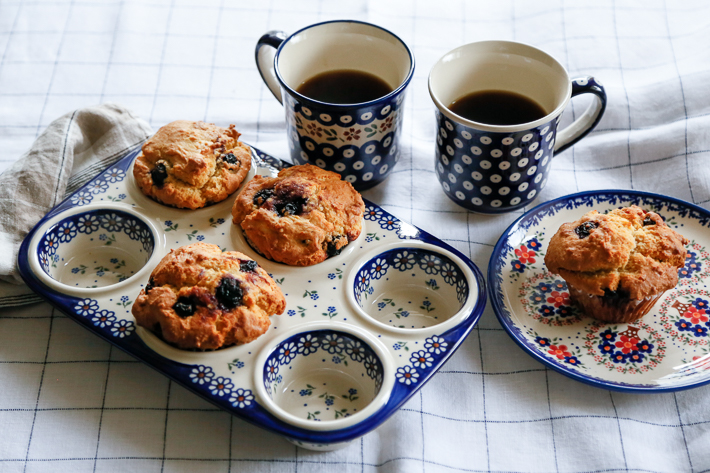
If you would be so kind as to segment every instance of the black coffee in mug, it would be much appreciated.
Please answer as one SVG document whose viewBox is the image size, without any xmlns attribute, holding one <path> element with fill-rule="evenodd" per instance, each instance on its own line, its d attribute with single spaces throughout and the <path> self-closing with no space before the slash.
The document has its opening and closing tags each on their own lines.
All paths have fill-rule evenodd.
<svg viewBox="0 0 710 473">
<path fill-rule="evenodd" d="M 310 98 L 321 102 L 339 104 L 354 104 L 372 101 L 388 94 L 393 90 L 384 80 L 372 74 L 357 70 L 344 69 L 324 72 L 316 75 L 302 82 L 295 90 L 299 93 Z"/>
<path fill-rule="evenodd" d="M 530 98 L 514 92 L 498 90 L 485 90 L 468 94 L 453 101 L 448 107 L 455 114 L 472 121 L 492 125 L 513 125 L 527 123 L 535 121 L 546 116 L 547 112 L 536 102 Z"/>
</svg>

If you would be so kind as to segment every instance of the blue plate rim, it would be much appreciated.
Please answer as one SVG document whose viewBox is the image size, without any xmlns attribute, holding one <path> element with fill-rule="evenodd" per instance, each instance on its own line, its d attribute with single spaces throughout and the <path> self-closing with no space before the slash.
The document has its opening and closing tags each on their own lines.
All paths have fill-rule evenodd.
<svg viewBox="0 0 710 473">
<path fill-rule="evenodd" d="M 505 315 L 506 310 L 497 295 L 501 283 L 495 276 L 496 262 L 500 260 L 502 250 L 513 231 L 520 223 L 543 210 L 576 198 L 589 197 L 595 197 L 603 195 L 613 195 L 621 197 L 635 196 L 660 200 L 686 207 L 703 215 L 710 221 L 710 211 L 697 205 L 678 198 L 645 191 L 617 189 L 603 189 L 586 191 L 566 195 L 539 204 L 526 212 L 509 225 L 498 240 L 492 252 L 487 269 L 488 292 L 493 310 L 498 320 L 507 333 L 522 350 L 537 361 L 561 374 L 588 385 L 613 391 L 621 392 L 646 394 L 675 392 L 702 386 L 710 383 L 710 378 L 682 385 L 664 387 L 660 386 L 628 384 L 608 381 L 590 376 L 586 376 L 557 364 L 538 352 L 530 349 L 518 336 L 514 329 L 515 325 L 509 317 Z"/>
</svg>

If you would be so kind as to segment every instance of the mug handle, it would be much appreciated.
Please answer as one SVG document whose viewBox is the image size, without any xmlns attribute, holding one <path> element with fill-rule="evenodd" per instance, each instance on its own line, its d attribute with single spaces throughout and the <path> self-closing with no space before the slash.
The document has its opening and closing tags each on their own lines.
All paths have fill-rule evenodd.
<svg viewBox="0 0 710 473">
<path fill-rule="evenodd" d="M 282 31 L 275 30 L 265 33 L 258 41 L 255 50 L 255 59 L 258 70 L 263 80 L 277 100 L 283 104 L 281 92 L 278 80 L 277 80 L 274 68 L 274 60 L 276 51 L 288 36 Z M 265 46 L 269 46 L 269 48 L 262 48 Z"/>
<path fill-rule="evenodd" d="M 595 100 L 579 118 L 563 130 L 558 132 L 554 152 L 557 154 L 572 146 L 592 131 L 601 119 L 606 107 L 607 98 L 604 87 L 593 76 L 585 76 L 572 79 L 572 98 L 581 94 L 590 93 L 595 96 Z"/>
</svg>

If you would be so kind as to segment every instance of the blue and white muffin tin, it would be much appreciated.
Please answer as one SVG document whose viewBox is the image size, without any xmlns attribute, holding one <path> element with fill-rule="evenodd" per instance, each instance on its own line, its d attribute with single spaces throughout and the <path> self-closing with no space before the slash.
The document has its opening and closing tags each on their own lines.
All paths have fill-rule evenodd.
<svg viewBox="0 0 710 473">
<path fill-rule="evenodd" d="M 136 148 L 48 213 L 23 241 L 18 262 L 22 278 L 37 293 L 81 325 L 219 407 L 278 434 L 307 449 L 335 449 L 371 431 L 387 419 L 423 385 L 455 351 L 481 317 L 486 301 L 484 281 L 479 269 L 457 250 L 367 201 L 362 235 L 338 255 L 312 267 L 292 267 L 266 260 L 248 246 L 239 228 L 231 223 L 231 208 L 236 194 L 223 202 L 198 210 L 175 209 L 158 204 L 141 193 L 132 177 L 132 162 L 140 150 Z M 238 250 L 250 256 L 269 272 L 285 294 L 287 305 L 285 314 L 272 316 L 271 328 L 252 343 L 206 352 L 182 350 L 167 344 L 152 333 L 136 325 L 130 308 L 156 265 L 171 249 L 201 241 L 216 244 L 225 250 Z M 253 165 L 247 180 L 256 174 L 273 175 L 286 164 L 253 148 Z"/>
</svg>

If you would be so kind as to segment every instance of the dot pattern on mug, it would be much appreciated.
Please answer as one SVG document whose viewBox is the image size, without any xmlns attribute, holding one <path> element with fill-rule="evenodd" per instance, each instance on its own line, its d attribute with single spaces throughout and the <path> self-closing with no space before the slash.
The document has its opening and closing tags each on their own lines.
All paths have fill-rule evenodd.
<svg viewBox="0 0 710 473">
<path fill-rule="evenodd" d="M 554 147 L 559 116 L 533 129 L 509 133 L 484 132 L 452 122 L 437 110 L 436 114 L 438 126 L 436 154 L 437 163 L 435 167 L 437 176 L 447 196 L 460 205 L 474 211 L 488 213 L 504 212 L 526 205 L 537 196 L 546 183 Z"/>
<path fill-rule="evenodd" d="M 401 129 L 400 111 L 403 105 L 404 92 L 400 91 L 397 95 L 386 100 L 379 101 L 368 107 L 355 106 L 351 107 L 328 108 L 324 107 L 316 109 L 316 105 L 297 102 L 293 97 L 287 96 L 285 102 L 289 142 L 293 164 L 304 164 L 309 163 L 340 174 L 343 179 L 351 183 L 359 190 L 367 189 L 383 181 L 399 159 L 401 154 L 398 144 L 398 136 Z"/>
</svg>

